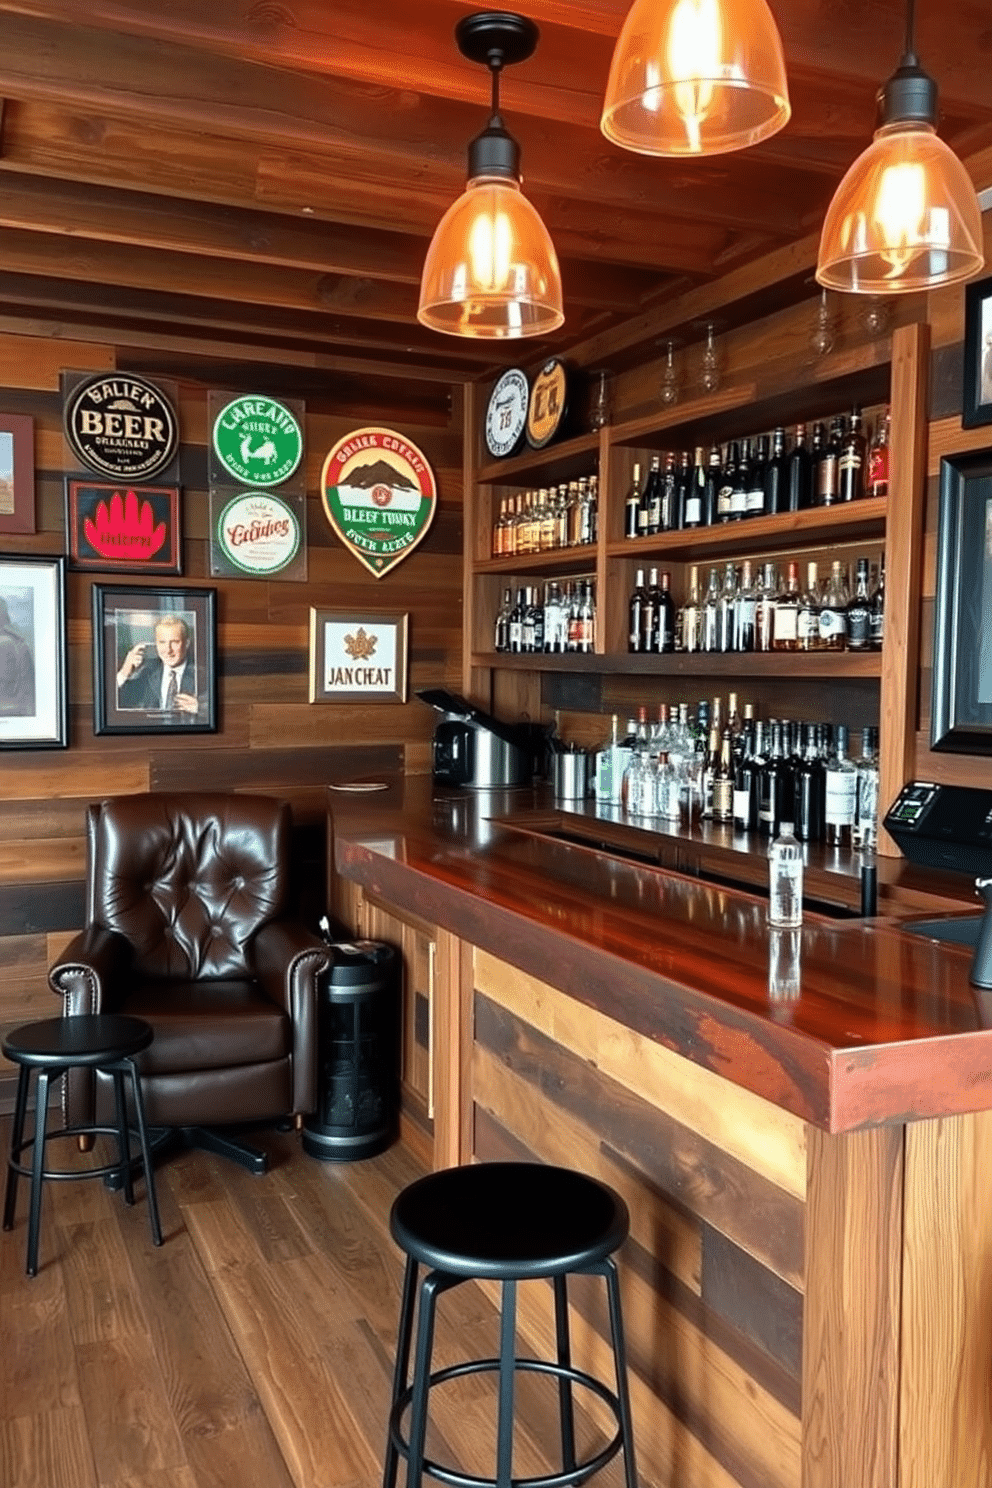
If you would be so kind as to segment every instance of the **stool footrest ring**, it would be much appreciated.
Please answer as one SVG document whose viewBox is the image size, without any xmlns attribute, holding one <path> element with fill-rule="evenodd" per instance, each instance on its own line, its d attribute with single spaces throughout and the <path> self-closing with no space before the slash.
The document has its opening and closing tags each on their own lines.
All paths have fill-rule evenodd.
<svg viewBox="0 0 992 1488">
<path fill-rule="evenodd" d="M 118 1161 L 100 1166 L 92 1166 L 75 1169 L 43 1169 L 40 1176 L 45 1180 L 77 1180 L 121 1173 L 123 1166 L 136 1164 L 141 1154 L 131 1154 L 125 1162 Z M 115 1126 L 87 1125 L 70 1126 L 47 1132 L 45 1136 L 46 1145 L 52 1141 L 75 1136 L 92 1136 L 103 1135 L 118 1137 L 118 1130 Z M 34 1146 L 36 1138 L 32 1136 L 18 1143 L 8 1159 L 8 1167 L 16 1171 L 20 1177 L 32 1178 L 32 1168 L 15 1160 L 21 1153 Z M 128 1136 L 138 1138 L 137 1129 L 128 1127 Z"/>
<path fill-rule="evenodd" d="M 599 1397 L 612 1411 L 618 1425 L 617 1433 L 600 1451 L 571 1469 L 541 1476 L 512 1479 L 512 1488 L 575 1488 L 599 1471 L 619 1452 L 623 1443 L 621 1410 L 617 1394 L 600 1380 L 576 1368 L 538 1359 L 514 1358 L 514 1371 L 546 1374 L 586 1388 Z M 423 1473 L 455 1488 L 498 1488 L 498 1479 L 464 1473 L 424 1457 L 422 1467 Z M 501 1366 L 498 1358 L 465 1361 L 431 1373 L 428 1377 L 428 1391 L 446 1381 L 481 1372 L 498 1372 Z M 401 1434 L 400 1425 L 403 1414 L 412 1401 L 413 1389 L 412 1384 L 399 1395 L 390 1414 L 389 1433 L 395 1448 L 403 1458 L 409 1460 L 409 1441 Z"/>
</svg>

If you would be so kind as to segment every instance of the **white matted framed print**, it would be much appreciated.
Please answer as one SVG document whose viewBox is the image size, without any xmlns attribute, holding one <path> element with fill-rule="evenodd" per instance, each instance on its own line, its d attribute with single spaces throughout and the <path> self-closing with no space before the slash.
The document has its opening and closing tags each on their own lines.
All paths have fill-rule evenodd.
<svg viewBox="0 0 992 1488">
<path fill-rule="evenodd" d="M 407 698 L 407 653 L 408 617 L 407 613 L 338 611 L 311 607 L 310 613 L 310 703 L 323 703 L 366 701 L 405 702 Z"/>
<path fill-rule="evenodd" d="M 66 626 L 65 621 L 65 558 L 0 555 L 0 749 L 67 748 Z"/>
</svg>

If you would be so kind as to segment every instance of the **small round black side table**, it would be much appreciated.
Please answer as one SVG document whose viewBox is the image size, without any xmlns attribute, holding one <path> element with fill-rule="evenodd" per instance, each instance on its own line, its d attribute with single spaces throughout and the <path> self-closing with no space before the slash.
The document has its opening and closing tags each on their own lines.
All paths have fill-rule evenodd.
<svg viewBox="0 0 992 1488">
<path fill-rule="evenodd" d="M 122 1183 L 127 1204 L 134 1204 L 130 1139 L 123 1075 L 129 1074 L 154 1245 L 163 1244 L 139 1078 L 134 1058 L 152 1042 L 153 1028 L 138 1018 L 113 1015 L 74 1015 L 27 1024 L 9 1033 L 2 1041 L 3 1054 L 19 1068 L 3 1214 L 3 1230 L 12 1229 L 19 1176 L 31 1178 L 26 1272 L 30 1276 L 36 1275 L 43 1180 L 72 1180 L 116 1174 Z M 115 1099 L 116 1126 L 77 1125 L 46 1133 L 49 1081 L 79 1066 L 111 1074 Z M 119 1155 L 117 1163 L 71 1171 L 46 1169 L 44 1163 L 47 1139 L 100 1134 L 117 1135 Z M 34 1136 L 23 1138 L 31 1070 L 37 1070 Z M 25 1149 L 32 1148 L 30 1168 L 19 1161 Z"/>
<path fill-rule="evenodd" d="M 637 1488 L 636 1470 L 618 1277 L 613 1255 L 627 1237 L 630 1218 L 624 1200 L 606 1185 L 579 1172 L 533 1163 L 493 1162 L 434 1172 L 406 1187 L 395 1200 L 390 1217 L 391 1235 L 407 1255 L 382 1488 L 395 1488 L 400 1455 L 407 1460 L 407 1488 L 419 1488 L 425 1474 L 455 1488 L 576 1488 L 623 1450 L 626 1488 Z M 430 1391 L 446 1381 L 490 1370 L 499 1377 L 495 1477 L 479 1477 L 427 1458 L 425 1448 Z M 464 1361 L 436 1371 L 430 1369 L 437 1295 L 474 1277 L 501 1282 L 500 1357 Z M 549 1375 L 557 1380 L 562 1469 L 537 1478 L 513 1478 L 514 1375 L 521 1370 Z M 572 1366 L 566 1280 L 571 1274 L 595 1274 L 605 1277 L 616 1382 L 615 1389 Z M 557 1359 L 545 1361 L 515 1355 L 516 1283 L 539 1278 L 553 1281 Z M 602 1449 L 582 1461 L 577 1461 L 572 1397 L 573 1385 L 589 1390 L 609 1407 L 618 1429 Z M 412 1383 L 407 1382 L 418 1293 L 419 1309 Z M 403 1417 L 409 1408 L 409 1435 L 403 1435 Z M 418 1286 L 419 1265 L 429 1268 Z"/>
</svg>

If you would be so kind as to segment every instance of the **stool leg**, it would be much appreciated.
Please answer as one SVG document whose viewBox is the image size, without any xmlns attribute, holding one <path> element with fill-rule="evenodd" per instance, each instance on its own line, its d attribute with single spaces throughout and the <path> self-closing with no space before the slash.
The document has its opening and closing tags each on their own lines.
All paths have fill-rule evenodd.
<svg viewBox="0 0 992 1488">
<path fill-rule="evenodd" d="M 445 1279 L 439 1271 L 433 1271 L 420 1282 L 420 1315 L 417 1320 L 417 1350 L 413 1363 L 413 1398 L 410 1403 L 410 1452 L 406 1467 L 406 1488 L 421 1488 L 424 1476 L 424 1448 L 427 1438 L 427 1398 L 430 1393 L 431 1373 L 431 1356 L 434 1346 L 434 1316 L 438 1292 L 443 1291 Z"/>
<path fill-rule="evenodd" d="M 123 1062 L 130 1071 L 136 1122 L 139 1136 L 139 1143 L 145 1177 L 146 1199 L 153 1242 L 157 1246 L 161 1246 L 163 1242 L 157 1200 L 154 1171 L 152 1164 L 139 1075 L 134 1058 L 127 1058 Z M 130 1173 L 130 1162 L 128 1168 Z"/>
<path fill-rule="evenodd" d="M 15 1164 L 19 1164 L 30 1077 L 29 1066 L 19 1065 L 18 1083 L 12 1129 L 10 1154 L 7 1174 L 3 1218 L 3 1230 L 10 1230 L 13 1226 L 16 1204 L 16 1198 L 19 1174 Z"/>
<path fill-rule="evenodd" d="M 622 1317 L 618 1272 L 614 1261 L 609 1256 L 603 1263 L 603 1273 L 606 1280 L 617 1383 L 617 1394 L 624 1453 L 626 1488 L 638 1488 L 635 1460 L 632 1420 L 628 1384 L 625 1338 Z"/>
<path fill-rule="evenodd" d="M 50 1073 L 47 1069 L 39 1069 L 37 1078 L 36 1089 L 35 1129 L 32 1153 L 32 1169 L 26 1273 L 32 1277 L 37 1276 L 37 1263 L 47 1119 L 48 1096 Z"/>
<path fill-rule="evenodd" d="M 576 1466 L 573 1401 L 571 1378 L 559 1376 L 559 1393 L 563 1471 L 572 1471 Z M 568 1370 L 571 1365 L 566 1275 L 556 1275 L 553 1279 L 555 1303 L 557 1358 L 558 1365 Z"/>
<path fill-rule="evenodd" d="M 123 1076 L 119 1065 L 106 1067 L 111 1074 L 113 1086 L 121 1177 L 124 1192 L 125 1202 L 131 1207 L 134 1202 L 133 1180 L 131 1167 L 130 1141 L 123 1085 Z"/>
<path fill-rule="evenodd" d="M 516 1300 L 516 1282 L 508 1279 L 502 1286 L 500 1362 L 499 1360 L 499 1396 L 496 1482 L 499 1488 L 511 1488 L 513 1432 Z"/>
<path fill-rule="evenodd" d="M 390 1415 L 407 1387 L 418 1271 L 418 1263 L 411 1257 L 407 1257 L 401 1301 Z M 391 1418 L 387 1428 L 387 1440 L 383 1479 L 383 1488 L 395 1488 L 399 1456 L 392 1434 Z"/>
</svg>

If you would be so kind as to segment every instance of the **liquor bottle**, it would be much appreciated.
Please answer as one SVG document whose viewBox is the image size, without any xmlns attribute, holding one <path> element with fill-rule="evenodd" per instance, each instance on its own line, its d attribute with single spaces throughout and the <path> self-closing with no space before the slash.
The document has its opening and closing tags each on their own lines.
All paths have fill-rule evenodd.
<svg viewBox="0 0 992 1488">
<path fill-rule="evenodd" d="M 857 796 L 856 817 L 852 833 L 853 846 L 864 850 L 874 849 L 877 845 L 879 790 L 879 771 L 876 730 L 866 726 L 861 733 L 861 754 L 855 762 L 857 773 Z"/>
<path fill-rule="evenodd" d="M 889 432 L 890 410 L 886 408 L 884 414 L 879 417 L 867 459 L 866 494 L 871 497 L 887 496 L 889 480 Z"/>
<path fill-rule="evenodd" d="M 821 648 L 820 628 L 820 597 L 818 581 L 818 564 L 814 561 L 808 561 L 806 584 L 801 596 L 797 618 L 797 631 L 798 649 L 805 651 L 817 650 Z"/>
<path fill-rule="evenodd" d="M 675 652 L 675 640 L 676 615 L 674 602 L 670 592 L 670 572 L 662 571 L 660 578 L 660 587 L 653 591 L 655 626 L 653 650 L 663 654 Z M 657 571 L 652 569 L 652 585 Z"/>
<path fill-rule="evenodd" d="M 578 651 L 583 654 L 592 654 L 595 649 L 596 609 L 592 580 L 581 582 L 578 621 Z"/>
<path fill-rule="evenodd" d="M 801 841 L 820 842 L 824 835 L 824 810 L 825 772 L 817 742 L 817 730 L 815 725 L 807 724 L 803 728 L 804 744 L 802 754 L 793 775 L 794 807 L 794 831 Z"/>
<path fill-rule="evenodd" d="M 752 565 L 750 560 L 745 560 L 742 565 L 741 579 L 735 598 L 733 650 L 739 652 L 752 652 L 755 648 L 755 623 L 757 600 L 757 591 L 754 585 L 752 575 Z"/>
<path fill-rule="evenodd" d="M 735 442 L 731 444 L 727 470 L 732 470 L 732 480 L 729 504 L 729 517 L 731 521 L 742 520 L 746 515 L 748 469 L 747 468 L 747 453 L 749 446 L 746 440 L 742 445 Z"/>
<path fill-rule="evenodd" d="M 801 927 L 803 907 L 803 849 L 794 834 L 794 824 L 784 819 L 769 849 L 769 891 L 768 924 L 777 930 Z"/>
<path fill-rule="evenodd" d="M 585 480 L 584 488 L 580 481 L 580 542 L 585 545 L 597 542 L 598 532 L 598 474 L 593 472 Z"/>
<path fill-rule="evenodd" d="M 534 651 L 534 637 L 532 613 L 532 591 L 530 586 L 526 586 L 523 592 L 524 597 L 521 616 L 521 652 L 530 653 Z"/>
<path fill-rule="evenodd" d="M 636 569 L 635 584 L 629 600 L 628 651 L 636 654 L 643 650 L 644 621 L 644 613 L 647 606 L 647 593 L 644 580 L 646 572 L 642 569 Z"/>
<path fill-rule="evenodd" d="M 767 512 L 765 482 L 768 463 L 768 439 L 766 435 L 759 435 L 755 442 L 753 457 L 750 463 L 746 497 L 746 516 L 751 517 L 762 516 Z"/>
<path fill-rule="evenodd" d="M 837 503 L 839 491 L 839 468 L 841 423 L 836 418 L 831 421 L 829 433 L 822 443 L 815 466 L 816 480 L 816 504 L 820 507 L 828 507 Z"/>
<path fill-rule="evenodd" d="M 737 585 L 736 569 L 734 563 L 728 563 L 725 567 L 722 587 L 719 596 L 717 611 L 717 623 L 716 650 L 722 653 L 731 652 L 734 648 L 734 620 Z"/>
<path fill-rule="evenodd" d="M 720 523 L 729 522 L 731 514 L 731 500 L 736 474 L 736 462 L 732 459 L 735 446 L 729 445 L 721 464 L 716 509 L 716 520 Z"/>
<path fill-rule="evenodd" d="M 795 561 L 789 561 L 785 584 L 776 597 L 772 650 L 777 651 L 794 651 L 798 649 L 798 617 L 799 603 L 798 566 Z"/>
<path fill-rule="evenodd" d="M 652 567 L 649 571 L 648 582 L 646 587 L 647 597 L 641 613 L 641 651 L 649 654 L 658 652 L 659 647 L 658 624 L 658 605 L 660 594 L 657 567 Z"/>
<path fill-rule="evenodd" d="M 722 480 L 722 456 L 718 445 L 712 445 L 709 453 L 703 499 L 702 522 L 703 526 L 711 526 L 719 520 L 718 511 L 719 497 Z"/>
<path fill-rule="evenodd" d="M 663 482 L 660 455 L 653 455 L 643 500 L 647 510 L 647 535 L 657 535 L 662 529 L 662 510 Z"/>
<path fill-rule="evenodd" d="M 885 621 L 885 570 L 883 553 L 880 558 L 877 581 L 870 597 L 870 630 L 869 648 L 876 651 L 882 649 L 884 639 Z"/>
<path fill-rule="evenodd" d="M 640 526 L 641 496 L 641 467 L 639 463 L 634 463 L 632 471 L 631 483 L 625 501 L 625 537 L 631 539 L 643 535 Z"/>
<path fill-rule="evenodd" d="M 552 581 L 547 584 L 544 614 L 544 649 L 546 653 L 563 654 L 567 649 L 567 609 L 558 582 Z"/>
<path fill-rule="evenodd" d="M 538 551 L 544 552 L 552 550 L 555 545 L 556 523 L 555 505 L 557 498 L 557 491 L 546 488 L 542 488 L 539 492 L 538 513 Z"/>
<path fill-rule="evenodd" d="M 503 556 L 503 533 L 507 524 L 507 512 L 508 498 L 500 498 L 498 517 L 493 525 L 491 545 L 491 552 L 493 556 Z"/>
<path fill-rule="evenodd" d="M 732 762 L 732 742 L 729 727 L 725 727 L 721 736 L 719 755 L 713 774 L 711 808 L 712 820 L 722 823 L 731 823 L 733 818 L 734 778 Z"/>
<path fill-rule="evenodd" d="M 510 651 L 510 617 L 512 609 L 512 589 L 508 587 L 504 591 L 503 601 L 496 618 L 494 630 L 494 648 L 496 652 L 502 653 Z"/>
<path fill-rule="evenodd" d="M 561 546 L 578 546 L 582 540 L 581 531 L 581 490 L 579 481 L 574 480 L 568 483 L 564 502 L 559 504 L 559 534 Z"/>
<path fill-rule="evenodd" d="M 850 849 L 857 804 L 857 768 L 847 756 L 848 732 L 846 725 L 838 725 L 836 729 L 835 752 L 827 762 L 825 782 L 825 836 L 828 846 Z"/>
<path fill-rule="evenodd" d="M 788 458 L 787 473 L 787 510 L 792 511 L 805 509 L 813 505 L 812 464 L 810 451 L 806 444 L 806 426 L 801 423 L 796 425 L 794 443 Z"/>
<path fill-rule="evenodd" d="M 535 585 L 530 591 L 530 596 L 528 612 L 525 622 L 525 630 L 529 638 L 529 644 L 528 649 L 532 652 L 544 652 L 544 606 L 539 601 L 539 590 Z"/>
<path fill-rule="evenodd" d="M 852 651 L 868 651 L 870 642 L 871 622 L 871 601 L 868 587 L 869 563 L 866 558 L 858 558 L 856 568 L 855 590 L 846 607 L 846 636 L 848 649 Z"/>
<path fill-rule="evenodd" d="M 510 614 L 508 627 L 509 635 L 509 649 L 511 653 L 520 653 L 523 649 L 523 628 L 525 605 L 525 592 L 523 588 L 518 588 L 516 592 L 516 600 Z"/>
<path fill-rule="evenodd" d="M 759 721 L 754 724 L 754 739 L 746 744 L 736 768 L 734 785 L 733 814 L 735 829 L 741 831 L 756 831 L 758 822 L 759 788 L 760 769 L 764 761 L 763 750 L 763 735 L 764 725 Z"/>
<path fill-rule="evenodd" d="M 838 469 L 839 487 L 839 499 L 844 502 L 863 498 L 865 494 L 866 460 L 866 445 L 862 429 L 861 409 L 855 406 L 849 416 L 847 429 L 841 444 Z"/>
<path fill-rule="evenodd" d="M 696 529 L 703 525 L 703 513 L 706 484 L 706 471 L 704 461 L 704 451 L 702 447 L 696 447 L 694 454 L 694 461 L 689 482 L 686 488 L 682 526 L 686 529 Z"/>
<path fill-rule="evenodd" d="M 831 573 L 824 588 L 820 609 L 820 640 L 823 649 L 836 651 L 846 649 L 846 615 L 849 598 L 842 572 L 841 560 L 833 560 L 831 567 Z"/>
<path fill-rule="evenodd" d="M 774 563 L 766 562 L 763 568 L 757 594 L 755 624 L 755 649 L 763 653 L 773 650 L 775 612 L 777 595 L 779 587 Z"/>
<path fill-rule="evenodd" d="M 777 427 L 773 432 L 770 456 L 765 467 L 764 480 L 764 510 L 766 514 L 776 514 L 789 510 L 788 459 L 785 452 L 785 428 Z"/>
<path fill-rule="evenodd" d="M 675 453 L 669 452 L 665 456 L 664 469 L 659 486 L 659 531 L 663 532 L 672 530 L 675 524 L 676 486 Z"/>
<path fill-rule="evenodd" d="M 719 624 L 718 620 L 719 614 L 720 592 L 717 568 L 710 568 L 708 584 L 702 607 L 702 638 L 701 651 L 709 653 L 718 651 Z"/>
<path fill-rule="evenodd" d="M 701 620 L 698 571 L 698 567 L 694 565 L 690 568 L 689 595 L 681 611 L 679 629 L 681 650 L 690 653 L 698 652 L 701 648 Z"/>
<path fill-rule="evenodd" d="M 701 808 L 700 815 L 703 820 L 711 820 L 713 816 L 713 790 L 720 757 L 720 730 L 718 722 L 714 720 L 709 729 L 708 746 L 703 766 L 701 792 Z"/>
<path fill-rule="evenodd" d="M 783 819 L 790 819 L 793 807 L 791 797 L 791 776 L 784 758 L 782 724 L 777 720 L 770 720 L 771 747 L 761 769 L 759 778 L 758 813 L 758 829 L 761 836 L 774 838 Z"/>
<path fill-rule="evenodd" d="M 686 508 L 693 482 L 693 458 L 689 451 L 684 451 L 680 454 L 675 483 L 674 502 L 672 514 L 672 530 L 683 530 L 686 525 Z"/>
</svg>

